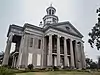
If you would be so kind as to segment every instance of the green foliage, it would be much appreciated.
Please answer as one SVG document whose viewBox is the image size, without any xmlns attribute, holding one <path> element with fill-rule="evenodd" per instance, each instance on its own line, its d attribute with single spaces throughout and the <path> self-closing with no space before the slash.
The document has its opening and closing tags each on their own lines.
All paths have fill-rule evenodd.
<svg viewBox="0 0 100 75">
<path fill-rule="evenodd" d="M 87 69 L 97 69 L 99 67 L 97 66 L 98 64 L 91 59 L 90 58 L 86 58 L 86 63 Z"/>
<path fill-rule="evenodd" d="M 98 67 L 100 70 L 100 55 L 98 58 Z"/>
<path fill-rule="evenodd" d="M 33 64 L 29 64 L 28 67 L 28 69 L 32 70 L 33 68 Z"/>
<path fill-rule="evenodd" d="M 59 68 L 55 66 L 53 67 L 54 71 L 58 71 L 59 69 Z"/>
<path fill-rule="evenodd" d="M 9 69 L 4 67 L 0 67 L 0 75 L 15 75 L 13 71 Z"/>
<path fill-rule="evenodd" d="M 97 15 L 99 16 L 98 20 L 98 24 L 97 22 L 91 30 L 92 31 L 88 33 L 90 34 L 88 34 L 90 38 L 88 41 L 93 49 L 94 46 L 98 47 L 97 48 L 98 51 L 100 48 L 100 13 Z M 96 13 L 100 12 L 100 9 L 96 9 L 99 11 Z"/>
<path fill-rule="evenodd" d="M 2 50 L 0 53 L 0 64 L 2 64 L 3 58 L 4 56 L 4 52 Z"/>
</svg>

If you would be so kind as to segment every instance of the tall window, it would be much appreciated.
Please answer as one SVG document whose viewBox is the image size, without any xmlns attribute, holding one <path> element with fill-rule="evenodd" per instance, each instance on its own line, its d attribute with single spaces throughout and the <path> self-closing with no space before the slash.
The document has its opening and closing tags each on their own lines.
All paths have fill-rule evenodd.
<svg viewBox="0 0 100 75">
<path fill-rule="evenodd" d="M 52 10 L 52 16 L 54 14 L 54 10 Z"/>
<path fill-rule="evenodd" d="M 40 66 L 41 64 L 41 54 L 37 54 L 37 66 Z"/>
<path fill-rule="evenodd" d="M 33 38 L 30 38 L 30 47 L 34 46 L 33 45 Z"/>
<path fill-rule="evenodd" d="M 38 43 L 38 47 L 40 50 L 41 46 L 41 40 L 39 38 Z"/>
<path fill-rule="evenodd" d="M 49 15 L 51 15 L 51 10 L 49 10 Z"/>
</svg>

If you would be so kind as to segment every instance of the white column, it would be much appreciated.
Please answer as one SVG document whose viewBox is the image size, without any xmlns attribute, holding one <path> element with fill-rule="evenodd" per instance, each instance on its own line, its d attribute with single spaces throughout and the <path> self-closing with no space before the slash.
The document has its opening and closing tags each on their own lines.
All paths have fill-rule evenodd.
<svg viewBox="0 0 100 75">
<path fill-rule="evenodd" d="M 47 51 L 48 53 L 47 41 L 46 37 L 44 37 L 44 43 L 42 44 L 44 44 L 43 48 L 44 46 L 43 51 L 43 67 L 49 66 L 48 65 L 48 57 L 47 53 L 48 55 Z"/>
<path fill-rule="evenodd" d="M 82 66 L 82 61 L 83 63 L 82 59 L 82 55 L 81 48 L 81 44 L 82 43 L 78 42 L 78 65 L 81 70 Z"/>
<path fill-rule="evenodd" d="M 60 66 L 60 36 L 57 36 L 57 66 Z"/>
<path fill-rule="evenodd" d="M 78 48 L 77 41 L 75 41 L 75 57 L 76 61 L 75 59 L 76 64 L 76 68 L 79 68 L 79 57 Z"/>
<path fill-rule="evenodd" d="M 48 57 L 48 66 L 52 66 L 52 35 L 50 33 L 49 38 L 49 44 Z"/>
<path fill-rule="evenodd" d="M 42 44 L 42 50 L 41 61 L 42 59 L 41 64 L 43 69 L 44 65 L 44 63 L 43 65 L 44 59 L 44 54 L 45 46 L 44 48 L 45 44 L 44 43 L 45 37 L 43 35 Z"/>
<path fill-rule="evenodd" d="M 12 60 L 12 67 L 14 67 L 14 56 L 11 57 L 13 57 Z"/>
<path fill-rule="evenodd" d="M 64 38 L 64 66 L 68 66 L 68 62 L 67 51 L 67 47 L 66 38 Z"/>
<path fill-rule="evenodd" d="M 85 70 L 86 66 L 85 55 L 84 50 L 84 46 L 82 42 L 81 45 L 82 57 L 83 62 L 82 63 L 82 68 L 84 68 Z"/>
<path fill-rule="evenodd" d="M 75 67 L 74 63 L 74 59 L 73 50 L 72 39 L 70 41 L 70 47 L 71 59 L 71 67 L 75 68 L 73 67 Z"/>
<path fill-rule="evenodd" d="M 13 35 L 12 33 L 8 38 L 6 48 L 4 56 L 2 65 L 8 65 L 9 58 L 11 46 Z"/>
<path fill-rule="evenodd" d="M 22 56 L 22 51 L 24 40 L 23 42 L 24 39 L 22 35 L 20 43 L 19 52 L 17 63 L 17 68 L 19 68 L 21 64 Z"/>
<path fill-rule="evenodd" d="M 29 35 L 27 34 L 24 35 L 24 41 L 23 39 L 24 44 L 23 42 L 22 54 L 21 65 L 22 68 L 26 68 L 28 64 L 28 51 L 29 43 L 28 45 L 29 41 L 28 43 L 29 39 Z"/>
<path fill-rule="evenodd" d="M 14 57 L 14 69 L 16 66 L 16 57 Z"/>
</svg>

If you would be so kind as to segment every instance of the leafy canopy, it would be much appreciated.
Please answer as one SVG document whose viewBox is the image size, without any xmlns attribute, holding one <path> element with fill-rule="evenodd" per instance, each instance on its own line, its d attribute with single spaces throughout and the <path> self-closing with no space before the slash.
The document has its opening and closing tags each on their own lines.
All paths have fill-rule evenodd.
<svg viewBox="0 0 100 75">
<path fill-rule="evenodd" d="M 90 34 L 88 34 L 90 38 L 88 41 L 93 49 L 94 46 L 98 47 L 97 48 L 98 51 L 100 48 L 100 7 L 98 10 L 97 8 L 98 18 L 98 24 L 97 22 L 91 30 L 92 31 L 88 33 Z"/>
</svg>

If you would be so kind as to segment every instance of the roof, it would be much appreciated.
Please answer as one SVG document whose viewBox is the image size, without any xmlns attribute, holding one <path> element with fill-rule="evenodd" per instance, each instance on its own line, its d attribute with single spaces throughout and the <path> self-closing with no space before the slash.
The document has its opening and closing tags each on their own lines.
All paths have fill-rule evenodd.
<svg viewBox="0 0 100 75">
<path fill-rule="evenodd" d="M 11 30 L 11 28 L 16 29 L 22 31 L 23 29 L 23 27 L 13 24 L 9 26 L 9 31 L 8 29 L 7 38 L 9 34 L 9 33 Z"/>
<path fill-rule="evenodd" d="M 43 28 L 30 24 L 26 23 L 24 25 L 24 30 L 27 26 L 27 28 L 35 29 L 36 30 L 43 31 Z"/>
<path fill-rule="evenodd" d="M 66 24 L 69 24 L 80 36 L 83 37 L 83 36 L 72 24 L 68 21 L 64 21 L 66 22 L 61 22 L 57 24 L 52 25 L 55 26 Z"/>
<path fill-rule="evenodd" d="M 83 36 L 72 24 L 68 21 L 64 22 L 61 22 L 53 24 L 49 24 L 46 28 L 42 28 L 31 24 L 25 23 L 23 27 L 17 25 L 13 25 L 15 24 L 9 26 L 9 30 L 7 36 L 7 38 L 10 31 L 12 27 L 13 28 L 23 31 L 25 28 L 29 28 L 34 29 L 39 31 L 44 32 L 50 28 L 52 28 L 56 30 L 61 31 L 65 33 L 67 33 L 71 35 L 76 36 L 80 38 L 84 37 Z M 77 35 L 71 32 L 66 31 L 60 28 L 58 28 L 55 26 L 64 25 L 65 24 L 69 24 L 79 35 Z"/>
</svg>

